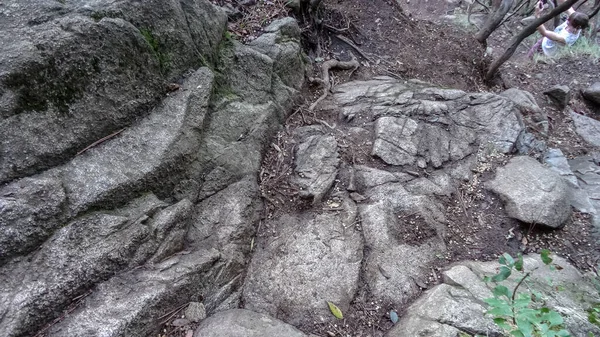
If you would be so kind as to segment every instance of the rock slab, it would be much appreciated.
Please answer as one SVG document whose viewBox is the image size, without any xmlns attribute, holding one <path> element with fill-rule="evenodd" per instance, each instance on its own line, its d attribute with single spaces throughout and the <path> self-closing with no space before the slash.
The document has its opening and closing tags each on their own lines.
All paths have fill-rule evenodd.
<svg viewBox="0 0 600 337">
<path fill-rule="evenodd" d="M 331 187 L 337 175 L 339 163 L 339 155 L 337 149 L 337 142 L 334 136 L 322 134 L 322 133 L 313 134 L 314 128 L 310 127 L 297 129 L 296 133 L 299 134 L 299 144 L 295 154 L 295 162 L 293 182 L 300 187 L 300 195 L 303 197 L 311 197 L 316 202 L 320 201 Z"/>
<path fill-rule="evenodd" d="M 571 114 L 577 133 L 587 142 L 593 146 L 600 147 L 600 121 L 586 116 L 581 115 L 573 111 L 572 110 Z"/>
<path fill-rule="evenodd" d="M 254 312 L 249 310 L 241 309 L 234 309 L 220 312 L 204 320 L 194 333 L 193 337 L 264 337 L 307 337 L 307 335 L 298 330 L 294 327 L 268 315 Z"/>
<path fill-rule="evenodd" d="M 500 196 L 504 201 L 507 213 L 511 217 L 530 224 L 538 224 L 554 228 L 559 228 L 564 224 L 571 214 L 569 190 L 561 176 L 552 170 L 544 167 L 534 159 L 526 156 L 519 156 L 511 159 L 505 167 L 498 168 L 494 179 L 487 183 L 486 187 Z"/>
<path fill-rule="evenodd" d="M 597 105 L 600 105 L 600 82 L 596 82 L 584 90 L 583 91 L 582 93 L 584 97 L 585 98 L 594 103 Z"/>
<path fill-rule="evenodd" d="M 362 235 L 355 229 L 356 207 L 353 201 L 347 196 L 336 197 L 335 206 L 344 211 L 338 212 L 325 210 L 323 214 L 309 212 L 295 215 L 283 215 L 262 225 L 274 230 L 277 234 L 274 238 L 259 244 L 251 262 L 243 292 L 243 300 L 247 309 L 268 313 L 291 324 L 296 324 L 310 317 L 317 319 L 331 317 L 325 301 L 331 301 L 343 310 L 347 309 L 358 288 L 359 273 L 363 256 L 363 248 Z"/>
<path fill-rule="evenodd" d="M 557 85 L 543 92 L 548 96 L 553 102 L 557 104 L 559 108 L 564 109 L 569 103 L 571 95 L 571 90 L 568 86 L 564 85 Z"/>
</svg>

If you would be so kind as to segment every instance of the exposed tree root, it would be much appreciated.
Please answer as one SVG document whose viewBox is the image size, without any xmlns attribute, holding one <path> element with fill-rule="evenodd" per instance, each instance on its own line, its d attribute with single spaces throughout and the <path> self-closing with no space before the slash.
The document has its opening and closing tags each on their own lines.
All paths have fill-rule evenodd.
<svg viewBox="0 0 600 337">
<path fill-rule="evenodd" d="M 351 61 L 341 61 L 334 59 L 326 61 L 321 65 L 322 75 L 322 79 L 314 78 L 310 78 L 310 82 L 317 82 L 322 84 L 324 88 L 323 94 L 308 108 L 311 113 L 319 103 L 326 98 L 328 94 L 331 89 L 331 85 L 329 71 L 332 69 L 338 69 L 347 70 L 351 69 L 356 70 L 360 66 L 354 54 L 350 53 L 352 57 Z"/>
</svg>

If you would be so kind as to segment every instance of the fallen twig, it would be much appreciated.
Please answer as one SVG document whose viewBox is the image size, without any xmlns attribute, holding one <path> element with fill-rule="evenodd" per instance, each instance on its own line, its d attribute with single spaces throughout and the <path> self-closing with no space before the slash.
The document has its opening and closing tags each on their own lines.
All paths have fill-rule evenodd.
<svg viewBox="0 0 600 337">
<path fill-rule="evenodd" d="M 319 82 L 323 84 L 324 88 L 323 94 L 308 108 L 311 113 L 319 103 L 326 98 L 331 88 L 329 69 L 336 68 L 345 70 L 352 69 L 356 69 L 360 66 L 354 55 L 351 52 L 352 60 L 350 61 L 341 61 L 333 59 L 326 61 L 321 65 L 322 75 L 322 82 L 315 79 L 311 79 L 312 82 Z"/>
<path fill-rule="evenodd" d="M 79 306 L 85 299 L 88 296 L 93 292 L 91 290 L 79 296 L 78 296 L 73 299 L 72 303 L 67 310 L 65 310 L 63 314 L 58 317 L 37 333 L 34 337 L 40 337 L 44 336 L 46 332 L 56 324 L 61 321 L 68 315 L 78 308 Z"/>
<path fill-rule="evenodd" d="M 371 58 L 367 56 L 364 52 L 349 39 L 341 35 L 336 35 L 336 37 L 350 46 L 358 52 L 359 54 L 360 55 L 368 61 L 372 63 L 373 62 Z"/>
<path fill-rule="evenodd" d="M 338 28 L 327 24 L 323 24 L 324 27 L 329 30 L 337 34 L 343 33 L 347 31 L 349 28 L 349 26 L 345 28 Z"/>
<path fill-rule="evenodd" d="M 124 128 L 119 130 L 118 131 L 100 139 L 94 142 L 77 153 L 76 156 L 81 154 L 93 147 L 109 139 L 114 137 L 124 131 L 125 130 Z"/>
<path fill-rule="evenodd" d="M 182 310 L 187 306 L 188 306 L 189 302 L 187 302 L 183 304 L 174 309 L 173 310 L 158 318 L 158 320 L 160 320 L 168 316 L 161 324 L 160 322 L 161 325 L 165 324 Z"/>
</svg>

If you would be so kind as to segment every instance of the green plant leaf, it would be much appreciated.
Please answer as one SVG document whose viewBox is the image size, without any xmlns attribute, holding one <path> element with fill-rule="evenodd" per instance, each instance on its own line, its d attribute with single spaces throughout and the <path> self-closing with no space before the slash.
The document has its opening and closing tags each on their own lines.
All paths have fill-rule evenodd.
<svg viewBox="0 0 600 337">
<path fill-rule="evenodd" d="M 531 336 L 533 332 L 534 328 L 534 325 L 527 318 L 521 317 L 517 317 L 516 321 L 519 331 L 525 336 Z"/>
<path fill-rule="evenodd" d="M 499 264 L 503 265 L 507 265 L 507 262 L 505 257 L 504 254 L 500 256 L 498 260 Z"/>
<path fill-rule="evenodd" d="M 506 287 L 502 285 L 497 285 L 493 290 L 493 295 L 499 297 L 504 296 L 508 298 L 510 298 L 510 296 L 509 289 Z"/>
<path fill-rule="evenodd" d="M 511 329 L 511 327 L 510 325 L 506 323 L 506 319 L 501 317 L 497 317 L 492 321 L 501 328 L 507 331 Z"/>
<path fill-rule="evenodd" d="M 571 337 L 571 335 L 567 330 L 563 329 L 558 331 L 554 334 L 554 335 L 558 337 Z"/>
<path fill-rule="evenodd" d="M 520 254 L 519 254 L 516 262 L 515 263 L 514 268 L 518 271 L 523 271 L 523 256 Z"/>
<path fill-rule="evenodd" d="M 514 330 L 510 332 L 511 336 L 516 337 L 525 337 L 523 333 L 519 330 Z"/>
<path fill-rule="evenodd" d="M 493 282 L 500 282 L 506 280 L 511 274 L 511 269 L 505 266 L 501 266 L 498 274 L 495 275 L 491 278 Z"/>
<path fill-rule="evenodd" d="M 546 265 L 549 265 L 551 262 L 552 264 L 552 259 L 550 256 L 551 252 L 547 249 L 543 249 L 540 254 L 542 262 Z"/>
<path fill-rule="evenodd" d="M 331 302 L 327 301 L 329 308 L 331 312 L 335 317 L 339 319 L 343 319 L 343 314 L 341 310 L 334 304 Z"/>
<path fill-rule="evenodd" d="M 512 315 L 512 311 L 510 307 L 508 306 L 502 307 L 496 307 L 491 309 L 487 311 L 487 314 L 497 317 L 500 316 L 510 316 Z"/>
<path fill-rule="evenodd" d="M 516 308 L 527 308 L 531 302 L 531 299 L 529 295 L 527 294 L 519 294 L 512 305 Z"/>
<path fill-rule="evenodd" d="M 550 326 L 558 326 L 562 324 L 563 324 L 564 321 L 562 317 L 558 312 L 554 311 L 550 311 L 544 318 L 550 323 Z"/>
<path fill-rule="evenodd" d="M 510 254 L 506 253 L 505 253 L 503 254 L 502 254 L 501 258 L 504 258 L 506 263 L 504 264 L 508 266 L 510 266 L 509 267 L 514 265 L 515 264 L 515 260 L 514 259 Z"/>
</svg>

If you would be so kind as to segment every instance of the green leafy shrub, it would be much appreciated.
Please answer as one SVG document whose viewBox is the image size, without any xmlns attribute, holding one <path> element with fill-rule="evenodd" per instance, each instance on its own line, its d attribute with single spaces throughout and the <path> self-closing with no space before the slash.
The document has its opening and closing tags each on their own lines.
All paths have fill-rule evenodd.
<svg viewBox="0 0 600 337">
<path fill-rule="evenodd" d="M 524 271 L 523 264 L 523 258 L 520 254 L 515 260 L 510 254 L 506 253 L 499 257 L 500 268 L 496 275 L 484 277 L 484 281 L 496 284 L 493 290 L 493 297 L 485 300 L 489 307 L 487 314 L 491 315 L 496 325 L 500 327 L 508 336 L 517 337 L 543 337 L 570 336 L 569 332 L 563 329 L 563 318 L 559 313 L 544 306 L 541 294 L 527 290 L 523 291 L 521 287 L 529 277 L 532 271 Z M 542 262 L 550 268 L 555 270 L 548 250 L 542 250 L 541 255 Z M 512 274 L 518 274 L 518 281 L 512 290 L 503 284 Z"/>
</svg>

